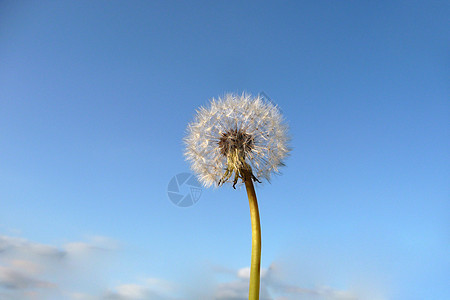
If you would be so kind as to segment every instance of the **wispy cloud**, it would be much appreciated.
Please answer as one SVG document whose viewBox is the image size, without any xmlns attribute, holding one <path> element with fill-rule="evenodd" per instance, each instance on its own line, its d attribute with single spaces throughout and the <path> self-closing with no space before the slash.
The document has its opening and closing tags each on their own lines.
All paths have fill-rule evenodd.
<svg viewBox="0 0 450 300">
<path fill-rule="evenodd" d="M 87 242 L 73 242 L 67 243 L 59 247 L 30 241 L 22 238 L 7 236 L 0 236 L 0 291 L 1 299 L 45 299 L 51 295 L 55 296 L 64 292 L 66 278 L 73 276 L 76 269 L 74 265 L 79 263 L 87 265 L 91 260 L 91 258 L 102 252 L 110 251 L 115 248 L 115 243 L 111 239 L 100 237 L 93 237 Z"/>
<path fill-rule="evenodd" d="M 181 298 L 176 298 L 175 294 L 179 293 L 179 289 L 175 284 L 161 279 L 155 278 L 147 278 L 137 283 L 131 283 L 119 285 L 114 288 L 106 293 L 103 297 L 106 300 L 120 300 L 138 300 L 143 299 L 168 300 L 183 299 Z"/>
<path fill-rule="evenodd" d="M 24 268 L 22 269 L 25 271 L 17 271 L 14 266 L 8 267 L 4 267 L 0 266 L 0 285 L 7 289 L 18 290 L 36 288 L 52 288 L 56 286 L 50 282 L 49 282 L 35 278 Z"/>
<path fill-rule="evenodd" d="M 310 300 L 355 300 L 360 299 L 355 292 L 349 291 L 342 291 L 333 289 L 329 287 L 325 287 L 305 288 L 283 282 L 280 269 L 276 264 L 272 264 L 268 269 L 261 269 L 261 283 L 260 300 L 295 300 L 299 299 Z M 248 281 L 250 274 L 250 268 L 246 267 L 236 271 L 234 275 L 235 278 L 230 281 L 218 284 L 213 298 L 217 300 L 239 300 L 248 299 Z M 216 272 L 230 273 L 230 270 L 223 268 L 215 268 Z"/>
<path fill-rule="evenodd" d="M 49 245 L 35 242 L 22 238 L 7 236 L 0 236 L 0 299 L 14 300 L 35 299 L 62 299 L 85 300 L 142 300 L 146 299 L 159 300 L 180 300 L 185 298 L 176 296 L 180 292 L 175 284 L 165 280 L 151 277 L 138 280 L 134 282 L 119 284 L 109 289 L 106 282 L 95 290 L 89 289 L 83 291 L 83 285 L 79 281 L 97 282 L 103 273 L 94 274 L 90 271 L 98 267 L 99 259 L 118 249 L 118 243 L 106 237 L 91 237 L 86 241 L 80 241 L 68 242 L 60 246 Z"/>
<path fill-rule="evenodd" d="M 19 299 L 57 299 L 90 300 L 175 300 L 189 299 L 240 300 L 248 299 L 248 284 L 250 273 L 250 268 L 231 269 L 224 267 L 211 267 L 205 276 L 209 283 L 193 282 L 188 288 L 185 283 L 175 283 L 157 277 L 137 278 L 132 278 L 128 281 L 116 284 L 111 286 L 109 281 L 102 278 L 108 273 L 107 268 L 100 268 L 101 258 L 115 252 L 118 248 L 117 242 L 105 237 L 94 237 L 84 241 L 69 242 L 59 246 L 37 243 L 21 238 L 6 236 L 0 236 L 0 299 L 14 300 Z M 292 281 L 281 263 L 272 263 L 268 268 L 261 270 L 261 285 L 260 300 L 335 300 L 380 299 L 350 288 L 342 290 L 321 285 L 313 286 L 309 284 L 304 286 L 298 281 Z"/>
<path fill-rule="evenodd" d="M 25 239 L 15 237 L 5 236 L 0 236 L 0 253 L 2 257 L 27 256 L 46 258 L 57 259 L 61 258 L 66 255 L 65 251 L 52 246 L 36 243 L 31 242 Z"/>
</svg>

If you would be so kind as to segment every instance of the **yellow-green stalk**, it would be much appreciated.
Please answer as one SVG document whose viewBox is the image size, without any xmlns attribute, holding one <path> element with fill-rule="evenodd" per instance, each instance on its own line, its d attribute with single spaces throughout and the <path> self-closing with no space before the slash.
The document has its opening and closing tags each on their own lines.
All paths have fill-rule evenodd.
<svg viewBox="0 0 450 300">
<path fill-rule="evenodd" d="M 259 211 L 258 206 L 257 199 L 253 183 L 251 174 L 248 170 L 244 170 L 244 182 L 246 187 L 248 199 L 249 201 L 252 231 L 252 243 L 251 266 L 250 270 L 249 293 L 249 300 L 259 300 L 260 282 L 261 249 L 261 232 Z"/>
</svg>

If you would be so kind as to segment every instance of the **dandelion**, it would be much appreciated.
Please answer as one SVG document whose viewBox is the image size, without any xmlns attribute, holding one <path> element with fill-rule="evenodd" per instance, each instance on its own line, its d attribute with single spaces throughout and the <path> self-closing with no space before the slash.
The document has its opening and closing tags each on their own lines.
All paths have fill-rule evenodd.
<svg viewBox="0 0 450 300">
<path fill-rule="evenodd" d="M 260 98 L 245 94 L 240 95 L 232 94 L 227 94 L 223 98 L 213 99 L 208 108 L 200 107 L 197 111 L 197 115 L 194 121 L 188 125 L 187 134 L 184 140 L 186 145 L 185 156 L 190 161 L 192 170 L 196 173 L 200 181 L 206 187 L 213 185 L 221 186 L 227 182 L 231 182 L 234 189 L 239 180 L 245 184 L 249 200 L 252 225 L 252 251 L 249 299 L 254 300 L 259 298 L 260 263 L 261 251 L 261 233 L 257 200 L 253 182 L 270 181 L 271 175 L 279 173 L 279 167 L 284 165 L 283 161 L 289 153 L 287 127 L 277 106 Z"/>
</svg>

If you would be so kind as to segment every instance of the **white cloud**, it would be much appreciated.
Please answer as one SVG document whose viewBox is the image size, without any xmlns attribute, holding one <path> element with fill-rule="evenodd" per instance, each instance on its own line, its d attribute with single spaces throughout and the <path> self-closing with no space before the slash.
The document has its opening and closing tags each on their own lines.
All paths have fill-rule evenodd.
<svg viewBox="0 0 450 300">
<path fill-rule="evenodd" d="M 142 285 L 134 284 L 125 284 L 119 286 L 115 288 L 116 292 L 111 294 L 116 295 L 122 299 L 122 298 L 127 299 L 142 299 L 148 297 L 149 292 L 148 288 Z"/>
<path fill-rule="evenodd" d="M 0 253 L 2 257 L 21 256 L 29 256 L 45 258 L 53 258 L 57 259 L 63 257 L 65 254 L 65 252 L 55 247 L 42 244 L 38 243 L 34 243 L 24 239 L 15 237 L 5 236 L 0 236 Z"/>
<path fill-rule="evenodd" d="M 118 243 L 110 238 L 99 236 L 94 236 L 89 238 L 88 242 L 72 242 L 66 243 L 63 247 L 67 254 L 73 256 L 88 255 L 95 251 L 100 252 L 105 252 L 113 250 L 118 248 Z"/>
<path fill-rule="evenodd" d="M 168 300 L 183 299 L 181 298 L 176 298 L 174 295 L 178 294 L 178 290 L 174 284 L 164 280 L 156 278 L 148 278 L 143 280 L 139 283 L 131 283 L 119 285 L 109 291 L 105 294 L 104 299 L 119 300 L 148 300 Z"/>
<path fill-rule="evenodd" d="M 281 271 L 277 264 L 273 264 L 267 269 L 261 269 L 261 281 L 260 300 L 295 300 L 299 299 L 308 300 L 353 300 L 362 299 L 357 296 L 355 292 L 351 291 L 341 291 L 326 287 L 305 288 L 290 284 L 285 283 L 280 275 Z M 248 282 L 250 275 L 250 268 L 246 267 L 240 269 L 235 272 L 235 278 L 231 281 L 218 284 L 212 298 L 218 300 L 239 300 L 248 299 Z M 229 270 L 224 268 L 215 268 L 216 271 L 229 274 Z"/>
<path fill-rule="evenodd" d="M 16 290 L 28 289 L 35 288 L 49 288 L 56 287 L 55 284 L 41 280 L 35 278 L 26 272 L 22 272 L 17 270 L 13 267 L 4 267 L 0 266 L 0 286 L 1 286 L 7 289 Z"/>
<path fill-rule="evenodd" d="M 97 238 L 93 238 L 90 242 L 73 242 L 65 244 L 60 247 L 33 242 L 22 238 L 7 236 L 0 236 L 0 299 L 43 299 L 63 293 L 69 278 L 74 278 L 71 280 L 78 280 L 81 276 L 75 273 L 88 269 L 93 257 L 102 255 L 98 255 L 110 250 L 113 243 L 106 238 L 101 239 Z M 80 293 L 78 299 L 83 299 Z"/>
<path fill-rule="evenodd" d="M 30 261 L 17 259 L 18 260 L 12 260 L 11 263 L 12 267 L 16 268 L 14 269 L 19 269 L 24 271 L 29 274 L 36 274 L 42 271 L 42 267 L 39 265 Z"/>
<path fill-rule="evenodd" d="M 157 300 L 168 300 L 183 299 L 173 297 L 179 292 L 173 283 L 157 278 L 145 278 L 134 283 L 124 283 L 108 289 L 106 283 L 94 290 L 76 290 L 85 286 L 82 282 L 97 282 L 100 276 L 104 275 L 105 270 L 98 267 L 101 259 L 107 254 L 118 248 L 117 242 L 105 237 L 98 236 L 89 238 L 88 241 L 78 241 L 65 243 L 59 247 L 33 242 L 22 238 L 7 236 L 0 236 L 0 299 L 58 299 L 91 300 L 107 299 L 124 300 L 148 299 Z M 101 269 L 97 275 L 93 274 L 97 269 Z"/>
<path fill-rule="evenodd" d="M 245 267 L 247 268 L 243 268 L 239 269 L 237 275 L 239 278 L 248 279 L 250 278 L 250 267 Z"/>
<path fill-rule="evenodd" d="M 203 297 L 190 297 L 180 289 L 173 283 L 155 278 L 151 278 L 142 280 L 138 283 L 130 283 L 119 285 L 107 293 L 104 299 L 113 300 L 164 300 L 187 299 L 239 300 L 248 300 L 248 292 L 250 269 L 248 266 L 234 271 L 228 268 L 216 266 L 212 268 L 213 272 L 210 276 L 224 274 L 230 277 L 228 281 L 216 282 L 210 294 L 200 293 Z M 366 294 L 357 292 L 353 290 L 339 290 L 324 286 L 318 286 L 311 288 L 307 288 L 285 282 L 282 268 L 276 264 L 272 264 L 268 269 L 261 269 L 261 281 L 260 300 L 352 300 L 383 299 L 371 297 Z M 195 288 L 201 290 L 205 287 L 200 281 Z"/>
<path fill-rule="evenodd" d="M 214 267 L 204 274 L 204 280 L 192 281 L 190 285 L 177 284 L 159 278 L 151 277 L 132 280 L 108 287 L 109 281 L 100 279 L 107 275 L 107 268 L 99 267 L 102 260 L 96 258 L 103 258 L 117 248 L 117 243 L 108 238 L 100 237 L 94 237 L 84 241 L 69 242 L 58 247 L 34 242 L 21 238 L 6 236 L 0 236 L 0 299 L 14 300 L 35 299 L 109 300 L 171 300 L 192 299 L 241 300 L 248 299 L 248 283 L 250 275 L 250 268 L 246 267 L 235 270 L 224 267 Z M 290 281 L 292 278 L 279 263 L 273 263 L 269 268 L 261 270 L 261 283 L 260 300 L 332 300 L 383 299 L 374 297 L 372 293 L 359 289 L 336 289 L 321 285 L 313 286 L 297 281 Z"/>
<path fill-rule="evenodd" d="M 111 290 L 107 292 L 104 298 L 107 299 L 134 300 L 144 300 L 148 299 L 155 300 L 167 300 L 184 299 L 176 297 L 177 294 L 180 294 L 180 288 L 173 283 L 159 278 L 147 278 L 138 281 L 140 283 L 132 283 L 122 284 L 117 286 Z"/>
</svg>

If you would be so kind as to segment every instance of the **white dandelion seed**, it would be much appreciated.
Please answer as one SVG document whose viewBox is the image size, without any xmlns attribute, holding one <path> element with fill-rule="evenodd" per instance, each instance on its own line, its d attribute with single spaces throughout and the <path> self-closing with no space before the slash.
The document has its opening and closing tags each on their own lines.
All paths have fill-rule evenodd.
<svg viewBox="0 0 450 300">
<path fill-rule="evenodd" d="M 194 121 L 188 125 L 187 134 L 184 140 L 186 145 L 185 154 L 187 160 L 191 162 L 191 167 L 206 188 L 214 184 L 220 185 L 228 181 L 234 172 L 233 188 L 236 184 L 239 177 L 243 179 L 247 170 L 253 180 L 260 182 L 257 178 L 263 178 L 269 181 L 272 173 L 279 173 L 279 167 L 284 165 L 283 161 L 289 153 L 287 126 L 277 106 L 260 98 L 245 94 L 240 95 L 228 94 L 222 98 L 212 99 L 209 107 L 200 107 L 197 111 L 197 115 Z"/>
</svg>

